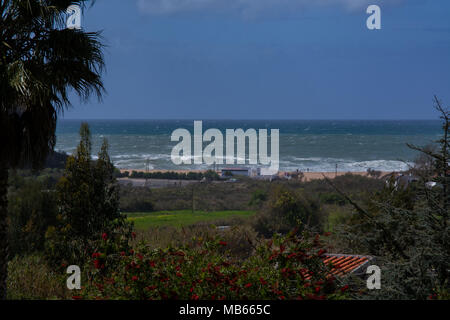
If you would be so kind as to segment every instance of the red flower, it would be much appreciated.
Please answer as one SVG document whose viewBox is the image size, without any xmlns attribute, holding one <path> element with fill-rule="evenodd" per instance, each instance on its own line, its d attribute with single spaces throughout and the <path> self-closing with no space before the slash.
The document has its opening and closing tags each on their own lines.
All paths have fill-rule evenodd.
<svg viewBox="0 0 450 320">
<path fill-rule="evenodd" d="M 108 237 L 107 233 L 103 233 L 102 236 L 102 238 L 105 242 L 108 238 Z"/>
<path fill-rule="evenodd" d="M 251 283 L 247 283 L 244 287 L 247 288 L 249 288 L 253 285 Z"/>
<path fill-rule="evenodd" d="M 150 260 L 149 264 L 151 267 L 155 267 L 155 262 L 151 261 Z"/>
<path fill-rule="evenodd" d="M 221 241 L 218 243 L 223 246 L 227 246 L 227 242 Z"/>
<path fill-rule="evenodd" d="M 320 292 L 321 288 L 319 287 L 315 287 L 315 292 L 318 293 Z"/>
<path fill-rule="evenodd" d="M 138 279 L 138 277 L 137 276 L 133 276 L 132 279 L 132 281 L 137 281 Z"/>
<path fill-rule="evenodd" d="M 80 296 L 72 296 L 72 299 L 75 300 L 80 300 L 83 298 Z"/>
<path fill-rule="evenodd" d="M 266 285 L 267 283 L 267 281 L 266 281 L 261 277 L 259 280 L 262 285 Z"/>
<path fill-rule="evenodd" d="M 318 256 L 324 255 L 323 254 L 327 251 L 323 249 L 322 249 L 320 251 L 319 249 Z"/>
<path fill-rule="evenodd" d="M 346 285 L 345 286 L 341 288 L 341 292 L 345 292 L 349 287 L 350 286 Z"/>
<path fill-rule="evenodd" d="M 177 277 L 182 277 L 183 276 L 182 273 L 178 272 L 176 274 Z"/>
<path fill-rule="evenodd" d="M 125 256 L 125 252 L 123 250 L 120 254 L 121 256 Z"/>
<path fill-rule="evenodd" d="M 136 237 L 136 233 L 134 232 L 132 232 L 131 235 L 134 240 Z"/>
<path fill-rule="evenodd" d="M 100 253 L 93 253 L 92 256 L 92 258 L 96 258 L 100 257 Z"/>
<path fill-rule="evenodd" d="M 193 296 L 192 294 L 191 300 L 199 300 L 199 296 L 195 294 Z"/>
<path fill-rule="evenodd" d="M 270 261 L 278 257 L 278 253 L 274 252 L 269 258 L 269 262 Z"/>
<path fill-rule="evenodd" d="M 94 265 L 96 269 L 98 269 L 102 268 L 102 265 L 100 261 L 96 259 L 95 261 L 94 259 Z"/>
</svg>

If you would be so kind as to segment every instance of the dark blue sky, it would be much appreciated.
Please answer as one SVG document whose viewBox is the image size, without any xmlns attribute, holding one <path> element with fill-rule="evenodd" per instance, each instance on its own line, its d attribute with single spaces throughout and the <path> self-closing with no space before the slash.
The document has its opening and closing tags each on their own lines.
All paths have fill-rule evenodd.
<svg viewBox="0 0 450 320">
<path fill-rule="evenodd" d="M 92 119 L 96 118 L 119 119 L 295 119 L 436 119 L 436 113 L 431 106 L 434 93 L 450 106 L 450 1 L 445 0 L 293 0 L 98 0 L 93 7 L 85 10 L 82 25 L 86 31 L 102 30 L 107 47 L 105 54 L 107 71 L 103 79 L 107 92 L 101 104 L 94 99 L 82 105 L 77 97 L 73 99 L 74 108 L 65 112 L 64 118 Z M 382 11 L 382 30 L 371 31 L 366 28 L 367 4 L 380 4 Z"/>
</svg>

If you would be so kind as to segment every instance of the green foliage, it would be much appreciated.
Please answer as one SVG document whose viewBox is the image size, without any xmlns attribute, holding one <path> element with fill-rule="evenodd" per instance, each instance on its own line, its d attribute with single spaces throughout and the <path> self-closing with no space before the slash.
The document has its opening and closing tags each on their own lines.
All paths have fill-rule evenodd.
<svg viewBox="0 0 450 320">
<path fill-rule="evenodd" d="M 119 209 L 119 198 L 118 191 L 113 173 L 114 169 L 108 154 L 108 146 L 105 140 L 95 163 L 91 161 L 91 144 L 89 128 L 87 124 L 82 124 L 80 131 L 80 143 L 74 156 L 68 158 L 65 172 L 57 186 L 58 205 L 59 209 L 58 222 L 55 226 L 47 230 L 47 253 L 53 262 L 59 263 L 63 262 L 79 264 L 86 257 L 88 252 L 96 245 L 95 240 L 103 233 L 125 232 L 125 236 L 130 233 L 131 226 L 126 222 Z"/>
<path fill-rule="evenodd" d="M 323 231 L 324 225 L 326 218 L 325 213 L 322 211 L 319 203 L 301 191 L 293 191 L 283 188 L 277 188 L 270 194 L 270 198 L 267 204 L 256 218 L 254 224 L 255 230 L 266 237 L 270 237 L 275 233 L 280 233 L 285 234 L 296 227 L 310 229 L 314 229 L 318 231 Z"/>
<path fill-rule="evenodd" d="M 443 138 L 439 140 L 439 148 L 433 151 L 428 148 L 411 147 L 427 155 L 431 160 L 432 168 L 428 164 L 421 173 L 418 166 L 415 170 L 418 175 L 419 181 L 404 188 L 395 187 L 391 184 L 373 197 L 373 201 L 365 209 L 353 202 L 359 217 L 353 219 L 353 225 L 345 228 L 341 234 L 341 238 L 347 238 L 349 247 L 354 249 L 359 247 L 360 253 L 366 253 L 378 256 L 377 260 L 382 264 L 383 288 L 375 293 L 369 293 L 370 297 L 386 299 L 420 299 L 448 297 L 450 261 L 449 199 L 450 195 L 449 140 L 449 112 L 444 110 L 436 98 L 437 108 L 441 113 L 444 122 L 443 129 Z M 436 182 L 436 187 L 430 187 L 427 182 Z"/>
<path fill-rule="evenodd" d="M 259 207 L 265 202 L 268 198 L 267 192 L 266 192 L 262 190 L 255 190 L 257 191 L 253 192 L 251 199 L 249 203 L 250 206 Z"/>
<path fill-rule="evenodd" d="M 181 227 L 166 226 L 160 227 L 153 227 L 143 230 L 136 229 L 136 237 L 132 244 L 145 243 L 149 248 L 156 249 L 171 247 L 176 247 L 191 246 L 196 243 L 192 239 L 210 239 L 219 237 L 227 243 L 227 249 L 232 256 L 236 259 L 243 259 L 247 258 L 254 253 L 255 244 L 261 240 L 250 225 L 243 223 L 243 219 L 237 218 L 227 220 L 227 224 L 231 227 L 223 229 L 216 226 L 224 226 L 223 222 L 218 221 L 214 224 L 203 222 Z"/>
<path fill-rule="evenodd" d="M 336 192 L 330 193 L 326 192 L 328 193 L 323 193 L 319 195 L 319 200 L 320 198 L 321 203 L 328 204 L 336 204 L 342 206 L 346 204 L 347 203 L 346 199 L 337 193 Z"/>
<path fill-rule="evenodd" d="M 64 27 L 64 22 L 67 8 L 71 3 L 84 4 L 84 0 L 77 1 L 55 0 L 44 1 L 38 0 L 1 0 L 0 5 L 0 142 L 1 147 L 0 160 L 0 299 L 6 298 L 6 286 L 8 251 L 7 212 L 7 186 L 9 169 L 30 165 L 34 168 L 40 168 L 57 141 L 55 134 L 58 113 L 70 104 L 69 92 L 73 91 L 85 100 L 94 92 L 100 99 L 103 89 L 101 75 L 104 64 L 102 50 L 102 45 L 99 41 L 99 33 L 85 32 L 81 30 L 70 30 Z"/>
<path fill-rule="evenodd" d="M 57 208 L 56 199 L 53 191 L 46 189 L 45 184 L 33 179 L 28 179 L 23 182 L 19 189 L 11 188 L 9 193 L 8 220 L 9 245 L 10 244 L 9 252 L 12 257 L 18 254 L 23 254 L 40 251 L 44 248 L 45 237 L 45 233 L 48 227 L 56 223 Z"/>
<path fill-rule="evenodd" d="M 132 171 L 131 173 L 127 171 L 122 172 L 115 172 L 115 176 L 119 178 L 123 178 L 128 177 L 126 178 L 141 179 L 156 179 L 179 180 L 195 180 L 199 181 L 205 179 L 211 181 L 216 180 L 220 180 L 219 175 L 214 170 L 209 170 L 205 172 L 186 172 L 188 173 L 170 171 L 162 172 L 152 172 Z"/>
<path fill-rule="evenodd" d="M 322 205 L 332 201 L 342 204 L 342 197 L 337 197 L 334 189 L 323 180 L 314 180 L 305 182 L 297 181 L 263 181 L 249 178 L 240 180 L 234 183 L 219 182 L 215 183 L 195 183 L 195 210 L 210 211 L 237 210 L 252 210 L 256 208 L 250 205 L 253 195 L 257 192 L 261 194 L 265 193 L 269 196 L 273 189 L 281 186 L 294 192 L 301 190 L 310 198 L 318 199 Z M 145 187 L 136 187 L 129 184 L 120 184 L 120 196 L 121 210 L 128 212 L 174 210 L 192 209 L 192 189 L 187 187 L 174 186 L 152 189 Z M 339 188 L 351 194 L 355 200 L 364 200 L 370 196 L 370 192 L 381 190 L 385 184 L 382 180 L 347 174 L 333 180 Z M 329 199 L 326 195 L 322 197 L 322 194 L 332 194 L 335 199 Z"/>
<path fill-rule="evenodd" d="M 276 237 L 271 241 L 257 246 L 253 255 L 246 259 L 235 260 L 227 249 L 228 243 L 218 238 L 200 239 L 193 239 L 193 244 L 180 247 L 169 247 L 165 249 L 152 249 L 142 244 L 134 250 L 125 250 L 116 245 L 113 238 L 109 238 L 92 254 L 90 280 L 87 285 L 75 298 L 94 299 L 121 299 L 142 300 L 153 299 L 214 300 L 239 300 L 248 299 L 252 300 L 317 299 L 342 299 L 347 297 L 345 291 L 346 287 L 337 279 L 329 274 L 332 266 L 325 265 L 322 259 L 325 252 L 318 237 L 312 240 L 309 236 L 300 237 L 292 233 L 285 237 Z"/>
<path fill-rule="evenodd" d="M 208 170 L 203 174 L 205 179 L 209 181 L 218 180 L 220 180 L 220 177 L 216 171 L 212 170 Z"/>
<path fill-rule="evenodd" d="M 2 151 L 0 159 L 11 168 L 30 163 L 35 167 L 42 165 L 55 143 L 55 133 L 58 111 L 69 104 L 69 89 L 73 89 L 81 98 L 86 99 L 94 92 L 100 99 L 103 89 L 101 74 L 104 64 L 102 50 L 102 45 L 99 40 L 101 34 L 68 29 L 64 25 L 65 10 L 73 1 L 4 0 L 0 5 L 0 80 L 0 132 Z M 76 1 L 81 4 L 86 1 Z"/>
</svg>

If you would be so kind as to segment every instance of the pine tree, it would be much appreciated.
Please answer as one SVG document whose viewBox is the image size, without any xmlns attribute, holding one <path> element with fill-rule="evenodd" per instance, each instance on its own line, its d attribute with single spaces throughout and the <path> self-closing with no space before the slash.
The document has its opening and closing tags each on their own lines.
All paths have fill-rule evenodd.
<svg viewBox="0 0 450 320">
<path fill-rule="evenodd" d="M 373 197 L 373 201 L 365 208 L 355 203 L 347 196 L 342 193 L 352 204 L 358 213 L 353 221 L 353 225 L 346 227 L 340 235 L 349 240 L 349 248 L 357 249 L 362 254 L 376 255 L 382 271 L 382 289 L 369 293 L 367 297 L 386 299 L 406 299 L 449 298 L 450 244 L 449 215 L 450 180 L 449 155 L 449 111 L 444 109 L 439 101 L 435 96 L 435 103 L 443 121 L 443 136 L 437 143 L 438 148 L 420 147 L 409 145 L 409 147 L 422 153 L 432 159 L 432 170 L 424 170 L 420 176 L 418 182 L 410 185 L 405 189 L 398 189 L 387 186 L 385 190 Z"/>
</svg>

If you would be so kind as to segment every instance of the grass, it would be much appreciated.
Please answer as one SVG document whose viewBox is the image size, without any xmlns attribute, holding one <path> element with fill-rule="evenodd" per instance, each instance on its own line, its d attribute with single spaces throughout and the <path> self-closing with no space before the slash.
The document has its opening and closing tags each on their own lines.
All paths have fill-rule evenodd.
<svg viewBox="0 0 450 320">
<path fill-rule="evenodd" d="M 348 205 L 342 206 L 332 204 L 334 205 L 324 205 L 324 209 L 328 214 L 328 218 L 327 223 L 325 227 L 325 231 L 332 232 L 336 231 L 336 227 L 343 224 L 348 224 L 349 220 L 353 214 L 353 207 Z"/>
<path fill-rule="evenodd" d="M 24 299 L 29 300 L 60 299 L 70 299 L 75 293 L 67 289 L 66 284 L 67 275 L 63 273 L 59 273 L 52 270 L 48 265 L 43 255 L 37 254 L 32 255 L 16 256 L 8 263 L 8 270 L 7 289 L 8 299 L 15 300 L 20 300 Z"/>
<path fill-rule="evenodd" d="M 147 213 L 127 213 L 128 220 L 133 221 L 136 229 L 143 230 L 153 227 L 170 226 L 179 227 L 191 225 L 200 222 L 205 222 L 219 220 L 221 221 L 238 217 L 243 218 L 247 218 L 253 215 L 256 212 L 250 211 L 216 211 L 208 212 L 202 211 L 180 210 L 170 211 L 162 211 Z"/>
</svg>

